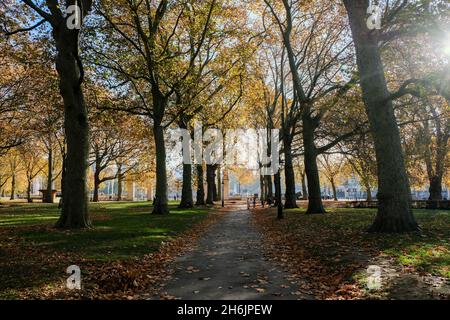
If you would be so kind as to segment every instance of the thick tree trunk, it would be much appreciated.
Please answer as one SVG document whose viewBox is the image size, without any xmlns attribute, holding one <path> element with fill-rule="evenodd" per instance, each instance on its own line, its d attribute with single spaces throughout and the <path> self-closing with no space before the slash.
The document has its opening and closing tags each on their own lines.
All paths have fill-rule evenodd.
<svg viewBox="0 0 450 320">
<path fill-rule="evenodd" d="M 285 174 L 285 184 L 286 188 L 285 195 L 285 205 L 284 203 L 285 208 L 298 208 L 296 201 L 295 178 L 294 167 L 293 167 L 291 147 L 292 139 L 289 137 L 284 136 L 283 140 L 284 144 L 285 166 L 284 170 Z"/>
<path fill-rule="evenodd" d="M 317 162 L 317 151 L 314 142 L 314 132 L 315 128 L 312 119 L 306 114 L 303 118 L 303 131 L 304 153 L 304 160 L 305 172 L 307 177 L 308 195 L 308 206 L 306 214 L 318 214 L 326 212 L 323 206 L 321 192 L 319 173 Z"/>
<path fill-rule="evenodd" d="M 64 228 L 84 228 L 90 226 L 90 222 L 88 210 L 88 198 L 87 175 L 89 148 L 89 131 L 87 111 L 81 85 L 82 80 L 81 71 L 81 63 L 78 56 L 78 31 L 69 30 L 62 26 L 58 28 L 54 28 L 53 33 L 57 49 L 56 68 L 59 75 L 60 83 L 60 90 L 64 103 L 64 118 L 65 136 L 67 145 L 66 166 L 66 173 L 64 178 L 63 199 L 63 204 L 60 218 L 57 223 L 57 227 Z"/>
<path fill-rule="evenodd" d="M 429 188 L 429 194 L 430 192 L 429 200 L 442 200 L 442 175 L 433 175 L 429 180 L 430 185 Z"/>
<path fill-rule="evenodd" d="M 10 200 L 15 200 L 15 195 L 16 181 L 16 177 L 15 173 L 12 174 L 11 187 L 11 191 Z"/>
<path fill-rule="evenodd" d="M 48 166 L 47 185 L 47 191 L 45 199 L 43 199 L 43 202 L 48 203 L 53 203 L 53 154 L 53 150 L 51 144 L 50 144 L 48 152 Z"/>
<path fill-rule="evenodd" d="M 156 153 L 156 180 L 155 201 L 153 205 L 153 214 L 164 215 L 169 213 L 168 203 L 167 184 L 166 161 L 166 153 L 163 127 L 159 124 L 155 124 L 153 129 L 155 141 Z"/>
<path fill-rule="evenodd" d="M 399 131 L 392 104 L 387 87 L 377 39 L 377 32 L 370 31 L 366 25 L 366 11 L 369 4 L 369 0 L 343 0 L 347 10 L 356 50 L 357 62 L 360 75 L 363 97 L 375 145 L 378 171 L 378 199 L 379 203 L 377 216 L 369 231 L 394 233 L 415 231 L 419 229 L 412 212 L 410 187 L 405 167 Z"/>
<path fill-rule="evenodd" d="M 304 172 L 302 172 L 302 198 L 303 200 L 307 200 L 308 198 L 308 191 L 306 183 L 306 173 Z"/>
<path fill-rule="evenodd" d="M 197 197 L 196 201 L 196 205 L 205 205 L 205 199 L 204 182 L 203 171 L 203 167 L 201 164 L 197 164 L 199 165 L 196 165 L 197 175 L 197 192 L 196 197 Z"/>
</svg>

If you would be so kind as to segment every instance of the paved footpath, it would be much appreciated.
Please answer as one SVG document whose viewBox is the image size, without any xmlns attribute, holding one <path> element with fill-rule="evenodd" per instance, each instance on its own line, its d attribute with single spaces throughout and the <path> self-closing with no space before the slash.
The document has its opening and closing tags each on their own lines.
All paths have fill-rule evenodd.
<svg viewBox="0 0 450 320">
<path fill-rule="evenodd" d="M 263 300 L 276 299 L 293 299 L 308 298 L 292 294 L 297 289 L 288 279 L 288 274 L 282 271 L 264 258 L 261 243 L 261 235 L 252 225 L 250 221 L 250 213 L 245 206 L 236 206 L 232 210 L 226 212 L 224 217 L 203 235 L 195 249 L 175 261 L 176 270 L 174 276 L 167 284 L 164 290 L 168 296 L 184 299 L 193 300 L 228 299 L 232 300 L 243 299 L 259 299 Z"/>
</svg>

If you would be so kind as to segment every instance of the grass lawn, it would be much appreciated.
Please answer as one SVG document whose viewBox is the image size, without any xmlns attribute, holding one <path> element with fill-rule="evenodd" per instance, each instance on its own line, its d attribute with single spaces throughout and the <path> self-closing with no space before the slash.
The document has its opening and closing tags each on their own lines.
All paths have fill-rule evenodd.
<svg viewBox="0 0 450 320">
<path fill-rule="evenodd" d="M 185 210 L 178 209 L 175 202 L 170 202 L 170 214 L 166 216 L 150 215 L 152 208 L 149 202 L 103 202 L 90 204 L 90 212 L 94 228 L 89 230 L 71 231 L 64 231 L 53 228 L 53 224 L 57 221 L 59 212 L 56 204 L 52 205 L 37 203 L 33 204 L 19 203 L 7 203 L 0 207 L 0 298 L 13 298 L 17 296 L 17 291 L 30 287 L 38 287 L 54 278 L 55 272 L 61 279 L 61 271 L 71 263 L 76 264 L 86 260 L 91 264 L 106 265 L 113 262 L 133 261 L 154 252 L 160 248 L 161 243 L 166 242 L 204 220 L 208 215 L 209 209 L 205 208 Z"/>
<path fill-rule="evenodd" d="M 450 211 L 440 210 L 414 210 L 415 216 L 422 229 L 420 233 L 396 235 L 382 234 L 369 234 L 365 232 L 374 220 L 376 213 L 376 209 L 327 208 L 327 215 L 306 215 L 304 208 L 285 210 L 285 219 L 281 221 L 276 220 L 276 214 L 274 210 L 256 210 L 254 216 L 257 223 L 268 236 L 272 252 L 278 262 L 283 263 L 295 273 L 309 274 L 311 282 L 320 282 L 325 285 L 323 291 L 329 289 L 329 293 L 336 291 L 345 283 L 351 283 L 352 278 L 358 277 L 357 270 L 364 270 L 369 265 L 382 261 L 386 262 L 398 272 L 410 275 L 434 277 L 450 281 Z"/>
<path fill-rule="evenodd" d="M 56 205 L 38 204 L 20 204 L 10 207 L 0 207 L 0 228 L 13 227 L 14 235 L 20 237 L 27 243 L 37 248 L 42 247 L 67 252 L 75 252 L 83 257 L 101 260 L 127 259 L 145 254 L 157 250 L 161 242 L 167 240 L 195 224 L 206 216 L 207 209 L 201 209 L 183 210 L 177 209 L 172 201 L 171 206 L 171 214 L 167 216 L 150 215 L 152 209 L 148 202 L 105 202 L 91 204 L 90 209 L 94 226 L 93 230 L 79 231 L 58 231 L 51 228 L 40 228 L 38 233 L 34 228 L 26 228 L 26 226 L 36 226 L 51 227 L 57 220 L 59 213 Z"/>
</svg>

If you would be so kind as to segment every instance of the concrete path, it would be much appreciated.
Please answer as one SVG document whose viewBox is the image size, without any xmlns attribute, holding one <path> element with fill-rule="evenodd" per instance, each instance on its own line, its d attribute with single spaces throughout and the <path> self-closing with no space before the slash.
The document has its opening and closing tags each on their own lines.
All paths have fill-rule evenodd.
<svg viewBox="0 0 450 320">
<path fill-rule="evenodd" d="M 261 235 L 252 225 L 250 221 L 250 214 L 245 205 L 235 206 L 232 210 L 226 212 L 224 217 L 201 238 L 197 247 L 191 252 L 179 258 L 175 262 L 176 270 L 174 276 L 165 287 L 165 293 L 169 296 L 183 299 L 194 300 L 227 299 L 235 300 L 256 299 L 266 300 L 271 299 L 293 299 L 308 298 L 292 294 L 297 291 L 295 285 L 291 284 L 286 274 L 264 258 L 261 246 Z"/>
</svg>

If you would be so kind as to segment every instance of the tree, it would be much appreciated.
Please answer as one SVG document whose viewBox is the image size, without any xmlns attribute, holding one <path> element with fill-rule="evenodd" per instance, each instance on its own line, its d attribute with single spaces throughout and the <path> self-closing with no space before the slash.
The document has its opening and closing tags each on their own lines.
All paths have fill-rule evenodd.
<svg viewBox="0 0 450 320">
<path fill-rule="evenodd" d="M 345 37 L 347 30 L 346 26 L 337 19 L 339 11 L 336 7 L 336 3 L 328 1 L 316 1 L 309 3 L 293 0 L 283 0 L 281 4 L 269 0 L 265 0 L 268 9 L 280 34 L 281 40 L 285 48 L 294 90 L 293 95 L 298 101 L 297 105 L 302 123 L 303 154 L 308 186 L 308 206 L 307 213 L 325 213 L 321 197 L 320 181 L 317 160 L 318 156 L 334 147 L 340 142 L 353 135 L 358 128 L 354 128 L 323 145 L 318 146 L 318 138 L 316 132 L 325 116 L 358 80 L 352 76 L 351 63 L 352 55 L 348 50 L 350 46 Z M 343 64 L 348 68 L 342 68 Z"/>
<path fill-rule="evenodd" d="M 166 158 L 166 151 L 164 137 L 164 130 L 171 122 L 165 122 L 167 110 L 174 95 L 176 88 L 193 73 L 195 62 L 204 43 L 210 24 L 211 17 L 216 6 L 216 0 L 199 4 L 193 1 L 172 4 L 166 0 L 154 2 L 144 1 L 137 3 L 133 1 L 102 1 L 98 13 L 104 18 L 111 29 L 109 35 L 114 37 L 111 46 L 117 49 L 112 57 L 97 51 L 102 57 L 102 66 L 114 71 L 120 79 L 120 83 L 128 85 L 135 91 L 141 105 L 128 110 L 137 114 L 148 116 L 152 121 L 156 153 L 156 193 L 153 214 L 168 214 Z M 182 26 L 186 18 L 193 15 L 197 15 L 195 32 L 190 32 Z"/>
<path fill-rule="evenodd" d="M 175 102 L 176 108 L 169 110 L 173 119 L 178 118 L 179 128 L 187 130 L 194 139 L 194 130 L 191 123 L 205 108 L 224 96 L 224 92 L 231 89 L 237 80 L 242 82 L 243 65 L 240 61 L 246 58 L 242 39 L 236 35 L 235 28 L 243 28 L 241 24 L 233 23 L 239 19 L 231 19 L 237 14 L 233 12 L 234 6 L 230 7 L 223 6 L 221 11 L 216 11 L 211 19 L 209 30 L 205 38 L 205 44 L 198 53 L 198 57 L 194 62 L 193 71 L 189 77 L 180 83 L 175 89 Z M 189 208 L 193 206 L 192 191 L 192 165 L 188 163 L 183 163 L 183 184 L 180 208 Z M 188 15 L 188 26 L 193 34 L 197 23 L 195 17 Z M 225 24 L 216 23 L 222 19 L 229 19 L 233 22 Z M 195 43 L 191 41 L 190 48 L 191 52 L 195 52 Z M 188 157 L 192 159 L 191 148 L 182 152 L 188 153 Z M 236 42 L 234 46 L 226 45 L 227 42 Z M 223 119 L 230 112 L 229 108 L 225 113 Z M 246 42 L 247 48 L 252 47 Z M 221 1 L 217 5 L 222 5 Z"/>
<path fill-rule="evenodd" d="M 405 166 L 399 131 L 394 112 L 391 95 L 387 87 L 380 53 L 378 33 L 368 29 L 366 25 L 366 11 L 369 5 L 369 0 L 354 1 L 350 0 L 343 0 L 347 11 L 352 32 L 364 101 L 374 141 L 377 161 L 378 183 L 378 199 L 379 203 L 377 216 L 369 231 L 374 232 L 403 232 L 418 231 L 418 226 L 411 209 L 411 194 Z"/>
<path fill-rule="evenodd" d="M 25 174 L 27 182 L 27 200 L 30 204 L 33 201 L 31 195 L 32 182 L 43 169 L 45 167 L 45 163 L 40 152 L 41 149 L 34 140 L 18 147 L 18 153 L 19 151 L 21 165 Z"/>
<path fill-rule="evenodd" d="M 334 155 L 323 154 L 319 161 L 323 169 L 322 172 L 326 177 L 330 183 L 332 188 L 333 196 L 334 201 L 338 201 L 337 194 L 336 184 L 338 183 L 339 179 L 339 175 L 342 169 L 343 161 L 343 157 L 341 157 Z"/>
<path fill-rule="evenodd" d="M 367 196 L 366 201 L 372 201 L 372 190 L 377 184 L 377 165 L 375 157 L 375 153 L 372 139 L 371 139 L 369 134 L 363 134 L 354 137 L 349 141 L 347 141 L 341 149 L 341 152 L 345 157 L 346 162 L 343 169 L 344 172 L 351 172 L 357 175 L 361 184 L 366 190 Z"/>
<path fill-rule="evenodd" d="M 442 183 L 444 175 L 448 167 L 448 161 L 450 130 L 450 118 L 448 115 L 448 102 L 447 105 L 447 110 L 443 109 L 440 114 L 439 109 L 438 110 L 440 104 L 442 107 L 442 101 L 430 99 L 425 99 L 426 103 L 425 105 L 434 119 L 425 119 L 428 117 L 422 117 L 422 126 L 418 131 L 417 139 L 418 138 L 417 144 L 424 148 L 424 157 L 429 183 L 429 200 L 442 200 Z M 448 116 L 444 116 L 446 112 Z"/>
<path fill-rule="evenodd" d="M 390 71 L 387 78 L 389 86 L 398 88 L 403 83 L 412 79 L 421 79 L 414 89 L 408 87 L 414 95 L 402 97 L 395 102 L 394 106 L 399 123 L 405 152 L 407 169 L 410 177 L 417 178 L 414 173 L 419 173 L 418 167 L 425 167 L 425 172 L 429 182 L 430 200 L 442 200 L 442 179 L 446 170 L 447 154 L 449 149 L 450 123 L 448 106 L 450 102 L 446 97 L 446 87 L 450 87 L 450 80 L 449 76 L 450 68 L 448 61 L 449 54 L 441 47 L 442 35 L 431 33 L 431 36 L 419 35 L 412 38 L 403 38 L 393 41 L 383 52 L 384 64 Z"/>
<path fill-rule="evenodd" d="M 66 8 L 71 5 L 76 5 L 80 10 L 81 16 L 76 27 L 71 26 L 68 22 L 73 16 L 64 14 L 57 0 L 49 0 L 44 4 L 36 3 L 31 0 L 22 0 L 26 7 L 22 10 L 27 21 L 31 26 L 10 31 L 6 34 L 10 36 L 20 32 L 33 30 L 48 22 L 52 29 L 51 33 L 57 52 L 55 59 L 56 67 L 59 77 L 59 87 L 64 103 L 64 123 L 67 148 L 67 155 L 65 161 L 66 171 L 64 180 L 63 197 L 63 205 L 60 218 L 57 223 L 58 228 L 82 228 L 89 227 L 91 223 L 88 215 L 86 172 L 88 165 L 89 131 L 87 111 L 84 99 L 82 86 L 84 79 L 83 65 L 79 53 L 79 44 L 80 30 L 83 18 L 87 16 L 92 6 L 92 0 L 66 0 Z"/>
<path fill-rule="evenodd" d="M 30 104 L 30 97 L 29 92 L 37 82 L 33 79 L 34 71 L 38 69 L 26 62 L 29 59 L 33 59 L 39 53 L 39 47 L 28 44 L 21 36 L 13 43 L 9 43 L 6 38 L 0 41 L 0 71 L 1 75 L 0 80 L 0 155 L 5 155 L 10 149 L 19 145 L 25 141 L 29 132 L 25 129 L 30 118 L 28 112 Z M 4 4 L 0 4 L 0 19 L 5 12 Z"/>
<path fill-rule="evenodd" d="M 0 169 L 0 197 L 4 197 L 5 193 L 5 189 L 4 188 L 6 184 L 7 184 L 10 177 L 11 177 L 8 170 L 8 166 L 1 166 Z M 6 156 L 2 156 L 0 159 L 3 163 L 6 163 Z"/>
<path fill-rule="evenodd" d="M 140 147 L 140 141 L 146 133 L 139 118 L 135 117 L 125 116 L 122 114 L 115 114 L 110 111 L 93 114 L 91 121 L 92 134 L 91 143 L 91 157 L 90 165 L 93 166 L 94 184 L 93 202 L 99 202 L 99 188 L 102 183 L 118 178 L 122 181 L 124 176 L 136 167 L 140 152 L 147 149 Z M 115 164 L 116 168 L 112 168 Z"/>
<path fill-rule="evenodd" d="M 272 108 L 281 107 L 279 111 L 281 119 L 281 139 L 283 147 L 282 149 L 284 156 L 285 192 L 285 208 L 297 208 L 296 200 L 295 179 L 293 160 L 292 144 L 295 138 L 300 132 L 296 128 L 301 116 L 300 109 L 298 105 L 298 100 L 293 90 L 288 88 L 288 82 L 289 72 L 285 71 L 286 60 L 284 46 L 280 53 L 275 50 L 273 45 L 269 43 L 271 54 L 270 60 L 274 60 L 268 62 L 274 89 L 274 98 Z M 275 181 L 276 189 L 278 186 L 278 176 L 276 176 Z M 292 97 L 289 100 L 288 95 Z M 275 109 L 271 112 L 275 113 Z"/>
<path fill-rule="evenodd" d="M 34 83 L 33 92 L 35 92 L 27 110 L 29 119 L 28 128 L 33 135 L 31 140 L 41 140 L 38 144 L 43 150 L 47 156 L 47 164 L 45 172 L 47 177 L 46 182 L 46 192 L 43 199 L 44 203 L 53 203 L 54 199 L 53 195 L 54 183 L 62 173 L 63 151 L 61 147 L 65 144 L 64 139 L 64 114 L 63 103 L 61 96 L 58 92 L 58 76 L 56 72 L 52 67 L 52 61 L 48 53 L 43 53 L 40 59 L 41 60 L 37 67 L 33 68 L 33 76 L 40 80 Z M 44 43 L 39 45 L 44 48 Z"/>
<path fill-rule="evenodd" d="M 8 155 L 8 159 L 10 178 L 11 178 L 10 189 L 10 200 L 15 200 L 16 196 L 16 194 L 17 178 L 18 174 L 21 170 L 19 162 L 19 155 L 16 149 L 13 149 Z"/>
</svg>

